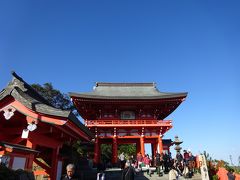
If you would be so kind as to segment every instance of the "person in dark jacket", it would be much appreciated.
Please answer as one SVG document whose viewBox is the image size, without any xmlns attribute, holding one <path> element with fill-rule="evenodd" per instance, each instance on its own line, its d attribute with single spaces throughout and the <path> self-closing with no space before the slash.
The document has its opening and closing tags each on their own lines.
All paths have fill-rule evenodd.
<svg viewBox="0 0 240 180">
<path fill-rule="evenodd" d="M 121 180 L 134 180 L 135 172 L 134 168 L 131 166 L 129 162 L 126 162 L 125 164 L 125 168 L 123 170 Z"/>
<path fill-rule="evenodd" d="M 64 180 L 81 180 L 75 173 L 75 168 L 74 164 L 68 164 L 66 168 L 67 174 L 61 179 Z"/>
<path fill-rule="evenodd" d="M 169 172 L 170 160 L 168 154 L 165 152 L 163 152 L 163 158 L 164 168 L 164 172 L 167 173 Z"/>
<path fill-rule="evenodd" d="M 183 159 L 183 157 L 181 153 L 179 152 L 177 152 L 176 157 L 176 158 L 178 162 L 178 163 L 182 163 Z"/>
<path fill-rule="evenodd" d="M 156 168 L 158 176 L 162 175 L 160 173 L 160 166 L 162 165 L 161 162 L 162 164 L 161 160 L 161 156 L 157 151 L 155 159 L 156 164 Z"/>
<path fill-rule="evenodd" d="M 235 175 L 232 173 L 234 173 L 234 169 L 230 169 L 228 173 L 227 174 L 228 180 L 235 180 Z"/>
</svg>

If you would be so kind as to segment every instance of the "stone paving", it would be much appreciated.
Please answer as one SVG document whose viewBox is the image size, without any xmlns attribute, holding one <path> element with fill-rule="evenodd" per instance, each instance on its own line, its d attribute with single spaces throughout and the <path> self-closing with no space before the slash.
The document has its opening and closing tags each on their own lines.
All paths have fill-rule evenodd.
<svg viewBox="0 0 240 180">
<path fill-rule="evenodd" d="M 139 176 L 138 174 L 135 178 L 135 180 L 169 180 L 168 174 L 164 174 L 163 176 L 159 177 L 155 174 L 152 174 L 151 177 L 145 173 L 143 174 L 145 175 L 141 175 Z M 188 178 L 190 180 L 201 180 L 201 176 L 198 174 L 195 175 L 191 178 L 190 179 Z M 177 180 L 185 180 L 186 178 L 181 177 Z"/>
<path fill-rule="evenodd" d="M 135 180 L 168 180 L 169 178 L 168 179 L 168 174 L 164 174 L 163 176 L 159 177 L 158 177 L 156 173 L 153 173 L 151 176 L 151 177 L 145 172 L 138 172 L 135 177 Z M 115 169 L 109 169 L 105 171 L 106 177 L 105 179 L 108 180 L 120 180 L 121 178 L 121 169 L 117 168 L 113 168 Z M 195 174 L 192 178 L 188 178 L 188 180 L 201 180 L 201 175 L 199 174 Z M 187 178 L 181 177 L 177 180 L 184 180 Z"/>
</svg>

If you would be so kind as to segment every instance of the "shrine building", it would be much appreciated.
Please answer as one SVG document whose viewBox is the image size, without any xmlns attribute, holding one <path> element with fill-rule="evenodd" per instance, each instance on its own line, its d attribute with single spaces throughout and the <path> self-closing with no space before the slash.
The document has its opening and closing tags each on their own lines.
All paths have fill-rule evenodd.
<svg viewBox="0 0 240 180">
<path fill-rule="evenodd" d="M 185 100 L 187 93 L 170 93 L 160 92 L 157 88 L 155 83 L 97 83 L 93 91 L 84 93 L 70 93 L 71 98 L 79 113 L 85 121 L 85 124 L 95 136 L 94 153 L 94 161 L 97 165 L 100 161 L 100 148 L 101 144 L 112 144 L 112 163 L 116 164 L 118 160 L 118 155 L 117 153 L 119 144 L 136 144 L 136 152 L 141 152 L 142 155 L 145 155 L 144 143 L 151 143 L 152 155 L 155 155 L 157 150 L 159 152 L 168 151 L 171 144 L 171 140 L 162 139 L 163 135 L 172 128 L 172 120 L 164 120 L 169 115 Z"/>
<path fill-rule="evenodd" d="M 33 162 L 43 169 L 42 173 L 49 176 L 52 179 L 60 179 L 63 170 L 65 173 L 65 167 L 63 167 L 64 161 L 69 157 L 64 157 L 61 151 L 64 147 L 70 147 L 75 141 L 80 139 L 83 142 L 90 142 L 95 136 L 89 131 L 87 127 L 82 124 L 70 110 L 63 110 L 55 108 L 20 77 L 13 71 L 13 79 L 0 93 L 0 162 L 5 164 L 8 167 L 14 169 L 23 169 L 32 171 L 33 169 L 35 176 L 38 172 L 33 167 Z"/>
</svg>

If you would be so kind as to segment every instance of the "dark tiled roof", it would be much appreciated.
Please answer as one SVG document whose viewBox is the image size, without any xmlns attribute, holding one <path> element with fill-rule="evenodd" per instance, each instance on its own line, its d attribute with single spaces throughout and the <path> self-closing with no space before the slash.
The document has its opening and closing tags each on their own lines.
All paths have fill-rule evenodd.
<svg viewBox="0 0 240 180">
<path fill-rule="evenodd" d="M 40 152 L 35 150 L 22 145 L 9 143 L 7 142 L 1 141 L 0 144 L 0 146 L 2 146 L 6 148 L 10 148 L 14 150 L 18 150 L 32 153 L 38 153 Z"/>
<path fill-rule="evenodd" d="M 49 102 L 36 91 L 27 83 L 20 77 L 14 72 L 12 72 L 13 78 L 6 88 L 1 91 L 0 96 L 0 101 L 4 98 L 9 95 L 13 97 L 27 107 L 32 110 L 36 112 L 37 112 L 50 115 L 62 117 L 67 117 L 70 115 L 71 111 L 58 109 L 53 107 Z"/>
<path fill-rule="evenodd" d="M 58 109 L 54 107 L 43 97 L 27 83 L 20 77 L 14 72 L 12 72 L 13 78 L 11 82 L 7 85 L 7 87 L 0 92 L 0 101 L 6 97 L 11 96 L 15 99 L 23 104 L 23 105 L 36 112 L 48 115 L 67 118 L 71 121 L 87 134 L 92 137 L 92 133 L 88 130 L 88 128 L 84 126 L 70 110 L 64 110 Z"/>
<path fill-rule="evenodd" d="M 96 87 L 95 85 L 93 92 L 79 93 L 69 93 L 71 97 L 89 98 L 98 99 L 162 99 L 180 97 L 186 97 L 187 93 L 186 92 L 182 93 L 170 93 L 160 92 L 156 87 L 155 83 L 96 83 Z"/>
</svg>

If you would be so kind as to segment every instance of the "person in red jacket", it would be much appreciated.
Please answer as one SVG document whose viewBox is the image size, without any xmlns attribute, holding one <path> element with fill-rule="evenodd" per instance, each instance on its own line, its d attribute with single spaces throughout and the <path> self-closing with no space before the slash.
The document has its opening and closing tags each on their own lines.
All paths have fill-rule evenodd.
<svg viewBox="0 0 240 180">
<path fill-rule="evenodd" d="M 144 157 L 144 163 L 147 169 L 147 174 L 149 174 L 151 176 L 150 166 L 151 160 L 148 154 Z"/>
<path fill-rule="evenodd" d="M 184 164 L 188 164 L 189 156 L 189 151 L 188 153 L 185 149 L 183 152 L 184 152 L 183 157 L 184 155 Z"/>
</svg>

